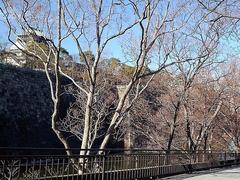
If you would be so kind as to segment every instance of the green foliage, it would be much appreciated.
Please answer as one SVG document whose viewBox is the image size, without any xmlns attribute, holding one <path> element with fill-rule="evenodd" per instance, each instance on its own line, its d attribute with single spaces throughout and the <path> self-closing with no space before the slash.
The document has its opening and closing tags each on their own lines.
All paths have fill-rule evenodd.
<svg viewBox="0 0 240 180">
<path fill-rule="evenodd" d="M 81 62 L 85 62 L 84 56 L 84 54 L 86 58 L 89 63 L 92 64 L 94 62 L 95 58 L 94 53 L 93 55 L 92 51 L 85 51 L 84 53 L 80 55 L 80 60 Z"/>
<path fill-rule="evenodd" d="M 117 70 L 118 72 L 119 73 L 128 77 L 133 75 L 136 69 L 136 67 L 131 66 L 120 62 L 120 60 L 116 58 L 113 57 L 109 59 L 109 63 L 108 64 L 112 71 L 116 72 Z M 144 73 L 150 72 L 150 69 L 146 66 L 144 66 L 142 70 L 143 74 Z"/>
<path fill-rule="evenodd" d="M 67 51 L 68 50 L 62 47 L 60 47 L 60 52 L 64 53 L 65 54 L 69 55 L 69 52 Z"/>
<path fill-rule="evenodd" d="M 27 42 L 27 50 L 39 57 L 42 61 L 47 62 L 48 55 L 50 54 L 50 59 L 53 59 L 54 57 L 54 56 L 53 52 L 51 52 L 52 50 L 43 42 L 42 42 L 31 41 Z"/>
<path fill-rule="evenodd" d="M 49 66 L 51 67 L 53 61 L 55 57 L 52 49 L 48 47 L 48 44 L 43 41 L 41 41 L 39 42 L 30 37 L 26 44 L 27 46 L 27 51 L 28 51 L 36 55 L 38 57 L 34 57 L 26 56 L 26 62 L 24 66 L 27 67 L 35 69 L 37 68 L 40 69 L 44 68 L 43 63 L 48 61 L 48 57 L 50 53 L 50 61 Z M 61 47 L 60 50 L 60 52 L 67 55 L 68 56 L 70 56 L 68 51 L 65 48 Z M 63 66 L 63 62 L 60 62 L 60 65 Z M 66 59 L 62 59 L 60 60 L 64 60 Z"/>
<path fill-rule="evenodd" d="M 133 75 L 134 72 L 136 68 L 125 64 L 122 64 L 122 71 L 124 75 L 129 76 Z"/>
<path fill-rule="evenodd" d="M 113 69 L 118 67 L 121 66 L 120 60 L 116 58 L 112 57 L 111 59 L 110 57 L 109 64 L 112 69 L 113 67 Z"/>
<path fill-rule="evenodd" d="M 5 43 L 0 40 L 0 62 L 4 61 L 5 58 L 9 55 L 7 51 L 6 52 L 7 43 Z"/>
<path fill-rule="evenodd" d="M 37 68 L 41 69 L 44 68 L 43 63 L 48 61 L 48 56 L 50 53 L 50 63 L 51 65 L 51 61 L 54 59 L 54 55 L 52 51 L 48 46 L 46 43 L 42 42 L 37 42 L 32 39 L 26 43 L 27 48 L 27 52 L 28 51 L 36 55 L 36 57 L 27 56 L 26 58 L 26 62 L 25 66 L 28 67 L 33 68 Z"/>
</svg>

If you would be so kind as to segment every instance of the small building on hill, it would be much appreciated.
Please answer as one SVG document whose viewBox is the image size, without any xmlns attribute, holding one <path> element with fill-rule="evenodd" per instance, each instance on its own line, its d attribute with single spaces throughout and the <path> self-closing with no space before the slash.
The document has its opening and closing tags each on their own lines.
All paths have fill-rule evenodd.
<svg viewBox="0 0 240 180">
<path fill-rule="evenodd" d="M 24 30 L 23 34 L 18 35 L 15 42 L 11 45 L 9 49 L 6 50 L 6 54 L 7 53 L 3 61 L 5 63 L 10 64 L 15 66 L 24 67 L 26 64 L 28 59 L 29 59 L 25 53 L 23 51 L 27 50 L 27 43 L 33 41 L 33 40 L 37 42 L 43 42 L 44 36 L 42 32 L 38 30 L 34 29 L 35 30 L 25 31 Z"/>
<path fill-rule="evenodd" d="M 41 57 L 44 59 L 45 57 L 43 51 L 48 52 L 49 52 L 49 45 L 50 39 L 49 39 L 40 31 L 36 29 L 33 29 L 25 31 L 23 33 L 18 35 L 14 43 L 8 49 L 4 51 L 4 55 L 2 59 L 2 63 L 9 64 L 20 67 L 28 67 L 34 69 L 43 69 L 43 65 L 41 61 L 35 57 L 29 55 L 23 52 L 29 50 L 32 52 L 32 53 Z M 69 63 L 69 62 L 73 61 L 72 57 L 65 48 L 61 48 L 60 56 L 60 60 L 62 61 L 64 65 Z"/>
</svg>

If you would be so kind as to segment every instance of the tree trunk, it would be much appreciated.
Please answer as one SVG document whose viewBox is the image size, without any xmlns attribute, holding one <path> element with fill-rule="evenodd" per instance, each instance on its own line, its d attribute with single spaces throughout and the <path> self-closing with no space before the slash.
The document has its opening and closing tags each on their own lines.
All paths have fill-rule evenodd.
<svg viewBox="0 0 240 180">
<path fill-rule="evenodd" d="M 169 133 L 169 138 L 167 148 L 167 152 L 165 153 L 169 154 L 171 150 L 172 142 L 174 138 L 176 126 L 178 116 L 181 104 L 181 103 L 180 99 L 177 103 L 177 107 L 176 105 L 175 110 L 173 121 L 173 124 L 171 128 L 170 135 Z"/>
<path fill-rule="evenodd" d="M 123 93 L 122 96 L 119 101 L 118 105 L 112 118 L 108 129 L 107 130 L 106 134 L 100 146 L 100 149 L 105 149 L 110 139 L 110 137 L 113 133 L 116 127 L 115 127 L 118 120 L 120 116 L 121 111 L 122 113 L 122 108 L 124 107 L 125 101 L 128 95 L 128 94 L 132 87 L 134 83 L 133 79 L 126 87 L 126 88 Z M 103 152 L 101 151 L 98 153 L 100 154 Z"/>
</svg>

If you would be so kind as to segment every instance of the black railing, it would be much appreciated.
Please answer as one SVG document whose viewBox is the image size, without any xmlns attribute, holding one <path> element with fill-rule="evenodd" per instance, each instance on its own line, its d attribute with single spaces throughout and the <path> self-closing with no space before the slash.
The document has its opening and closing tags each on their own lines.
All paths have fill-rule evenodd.
<svg viewBox="0 0 240 180">
<path fill-rule="evenodd" d="M 98 154 L 99 149 L 86 150 L 90 155 L 77 155 L 69 156 L 62 154 L 64 153 L 63 149 L 33 149 L 28 148 L 24 149 L 20 149 L 0 148 L 0 156 L 0 179 L 6 180 L 15 179 L 65 179 L 114 180 L 141 179 L 150 177 L 155 178 L 169 175 L 176 174 L 217 167 L 230 165 L 239 163 L 239 157 L 237 153 L 217 152 L 212 151 L 207 152 L 199 151 L 195 153 L 189 153 L 186 151 L 171 151 L 170 153 L 160 150 L 131 150 L 113 149 L 101 150 L 102 154 Z M 79 149 L 73 149 L 73 152 L 79 152 Z M 40 151 L 44 155 L 38 155 Z M 24 152 L 28 152 L 27 156 Z"/>
</svg>

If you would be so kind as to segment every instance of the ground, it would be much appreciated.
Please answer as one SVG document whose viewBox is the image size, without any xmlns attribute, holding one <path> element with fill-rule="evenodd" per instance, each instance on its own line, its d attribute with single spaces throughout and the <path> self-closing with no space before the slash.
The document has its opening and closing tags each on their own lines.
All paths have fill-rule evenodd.
<svg viewBox="0 0 240 180">
<path fill-rule="evenodd" d="M 160 180 L 240 180 L 240 167 L 230 167 L 232 168 L 222 169 L 215 169 L 211 170 L 194 172 L 191 174 L 185 174 L 174 176 L 163 178 Z"/>
</svg>

